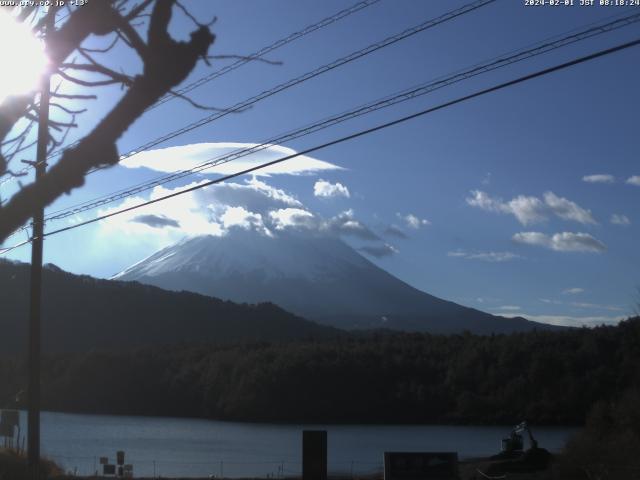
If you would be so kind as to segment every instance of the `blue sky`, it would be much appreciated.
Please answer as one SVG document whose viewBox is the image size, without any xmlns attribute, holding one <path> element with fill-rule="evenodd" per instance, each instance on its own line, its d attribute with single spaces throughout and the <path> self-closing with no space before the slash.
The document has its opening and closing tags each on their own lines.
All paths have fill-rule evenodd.
<svg viewBox="0 0 640 480">
<path fill-rule="evenodd" d="M 365 248 L 369 259 L 412 285 L 437 296 L 494 313 L 517 314 L 552 323 L 581 324 L 612 322 L 631 313 L 638 297 L 640 255 L 635 244 L 640 220 L 640 176 L 637 107 L 640 103 L 640 51 L 636 48 L 470 101 L 419 119 L 310 155 L 325 164 L 292 163 L 287 172 L 234 181 L 236 191 L 259 191 L 265 198 L 285 194 L 290 207 L 307 212 L 329 224 L 334 218 L 373 234 L 346 234 L 345 239 L 356 248 Z M 49 208 L 55 210 L 155 177 L 162 171 L 180 170 L 198 151 L 223 152 L 222 145 L 196 148 L 194 144 L 257 143 L 286 131 L 545 39 L 631 9 L 616 7 L 525 7 L 521 1 L 499 0 L 493 4 L 426 31 L 256 104 L 251 110 L 226 117 L 156 147 L 178 147 L 167 160 L 166 150 L 129 158 L 129 168 L 120 166 L 90 176 L 85 186 Z M 193 92 L 194 100 L 223 108 L 465 3 L 456 1 L 383 1 L 272 53 L 268 59 L 282 61 L 280 66 L 254 62 Z M 225 211 L 222 189 L 206 198 L 222 203 L 192 214 L 199 197 L 188 198 L 141 213 L 175 219 L 181 226 L 145 224 L 128 217 L 106 221 L 48 238 L 45 243 L 45 260 L 73 272 L 108 277 L 187 233 L 201 233 L 208 220 L 225 229 L 224 219 L 241 224 L 254 223 L 259 208 Z M 200 19 L 218 15 L 212 54 L 247 54 L 352 4 L 345 1 L 189 2 Z M 640 24 L 636 24 L 459 84 L 286 144 L 297 151 L 431 106 L 509 79 L 640 36 Z M 118 144 L 122 153 L 207 114 L 176 99 L 147 113 Z M 74 136 L 87 131 L 122 94 L 118 88 L 105 88 Z M 124 51 L 109 59 L 111 66 L 136 69 L 136 64 Z M 177 12 L 172 27 L 175 34 L 184 37 L 193 26 Z M 212 174 L 184 179 L 166 186 L 169 190 L 217 176 Z M 226 63 L 214 60 L 214 67 L 199 66 L 190 79 L 196 79 Z M 11 258 L 28 260 L 28 247 L 12 252 Z M 93 218 L 99 212 L 90 210 L 71 222 Z M 101 213 L 124 205 L 118 202 L 103 208 Z M 139 201 L 161 192 L 139 194 Z M 67 221 L 49 224 L 50 228 L 68 225 Z M 4 185 L 5 197 L 15 187 Z"/>
</svg>

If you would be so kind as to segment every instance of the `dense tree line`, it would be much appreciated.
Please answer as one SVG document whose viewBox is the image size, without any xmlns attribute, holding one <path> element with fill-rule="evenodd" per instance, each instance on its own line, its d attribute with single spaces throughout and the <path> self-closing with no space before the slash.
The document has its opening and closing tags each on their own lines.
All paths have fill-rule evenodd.
<svg viewBox="0 0 640 480">
<path fill-rule="evenodd" d="M 640 420 L 640 389 L 631 389 L 624 394 L 607 400 L 597 401 L 587 417 L 585 428 L 571 438 L 554 467 L 555 478 L 566 480 L 590 480 L 596 478 L 602 480 L 633 479 L 640 477 Z"/>
<path fill-rule="evenodd" d="M 47 359 L 43 375 L 44 407 L 64 411 L 186 416 L 253 421 L 513 423 L 525 419 L 540 424 L 582 424 L 594 403 L 615 399 L 631 388 L 640 387 L 640 318 L 634 318 L 617 326 L 485 336 L 466 334 L 445 336 L 383 332 L 325 340 L 271 344 L 265 343 L 228 346 L 192 346 L 148 348 L 124 352 L 98 352 L 58 356 Z M 22 365 L 5 360 L 0 366 L 0 398 L 8 398 L 24 384 Z"/>
</svg>

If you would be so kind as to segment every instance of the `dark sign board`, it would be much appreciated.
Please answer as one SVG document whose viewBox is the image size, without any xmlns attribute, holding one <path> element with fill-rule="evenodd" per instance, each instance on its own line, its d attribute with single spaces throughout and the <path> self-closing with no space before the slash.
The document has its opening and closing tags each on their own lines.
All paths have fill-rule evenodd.
<svg viewBox="0 0 640 480">
<path fill-rule="evenodd" d="M 108 457 L 101 457 L 99 458 L 99 462 L 101 465 L 105 465 L 108 464 Z"/>
<path fill-rule="evenodd" d="M 327 431 L 304 430 L 303 433 L 303 453 L 302 480 L 327 480 Z"/>
<path fill-rule="evenodd" d="M 117 457 L 117 465 L 124 465 L 125 456 L 125 452 L 123 451 L 117 451 L 116 455 Z"/>
<path fill-rule="evenodd" d="M 458 458 L 456 452 L 384 452 L 384 480 L 453 480 L 458 478 Z"/>
<path fill-rule="evenodd" d="M 112 464 L 106 464 L 104 465 L 103 466 L 103 475 L 115 475 L 116 471 L 116 466 Z"/>
</svg>

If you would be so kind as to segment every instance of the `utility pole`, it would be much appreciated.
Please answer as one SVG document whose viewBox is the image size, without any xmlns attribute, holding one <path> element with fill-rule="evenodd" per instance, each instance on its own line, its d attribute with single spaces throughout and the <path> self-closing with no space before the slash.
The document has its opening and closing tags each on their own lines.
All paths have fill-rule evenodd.
<svg viewBox="0 0 640 480">
<path fill-rule="evenodd" d="M 42 286 L 43 240 L 44 226 L 44 207 L 39 206 L 34 214 L 33 223 L 31 266 L 29 329 L 28 352 L 28 419 L 27 460 L 30 478 L 34 480 L 39 480 L 40 476 L 39 468 L 40 464 L 40 406 L 41 350 L 41 308 Z M 49 133 L 50 73 L 47 68 L 43 74 L 38 119 L 38 132 L 35 168 L 35 179 L 36 185 L 46 171 L 46 162 Z M 55 24 L 55 7 L 51 6 L 46 13 L 47 17 L 45 25 L 45 40 L 53 29 Z"/>
</svg>

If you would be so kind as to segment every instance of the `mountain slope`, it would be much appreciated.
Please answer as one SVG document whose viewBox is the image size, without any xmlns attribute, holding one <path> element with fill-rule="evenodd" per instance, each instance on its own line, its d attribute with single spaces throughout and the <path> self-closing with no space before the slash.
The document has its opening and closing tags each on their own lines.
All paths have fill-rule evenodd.
<svg viewBox="0 0 640 480">
<path fill-rule="evenodd" d="M 467 330 L 477 333 L 524 331 L 548 326 L 523 319 L 498 317 L 435 297 L 414 288 L 373 264 L 337 237 L 282 232 L 276 238 L 238 229 L 225 236 L 204 236 L 189 238 L 160 251 L 114 276 L 120 280 L 134 280 L 172 290 L 187 290 L 239 302 L 259 302 L 270 301 L 306 318 L 342 328 L 387 328 L 411 331 L 427 331 L 435 333 L 449 333 Z"/>
<path fill-rule="evenodd" d="M 339 331 L 297 317 L 272 304 L 240 305 L 188 292 L 170 292 L 154 287 L 137 283 L 103 280 L 67 273 L 54 266 L 46 266 L 43 272 L 43 349 L 49 352 L 86 351 L 95 348 L 123 348 L 136 346 L 187 343 L 223 343 L 249 341 L 277 341 L 298 339 L 335 337 Z M 15 353 L 26 349 L 26 330 L 28 316 L 29 264 L 0 261 L 0 303 L 2 310 L 0 317 L 0 353 Z"/>
</svg>

